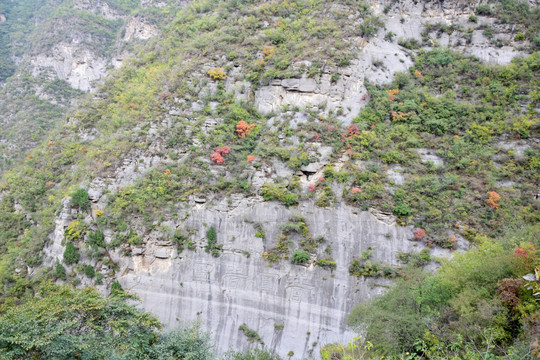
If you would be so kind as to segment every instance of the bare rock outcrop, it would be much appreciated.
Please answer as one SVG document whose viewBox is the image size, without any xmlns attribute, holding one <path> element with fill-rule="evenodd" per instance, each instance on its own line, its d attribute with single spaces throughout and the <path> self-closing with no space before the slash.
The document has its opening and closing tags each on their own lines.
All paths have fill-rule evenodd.
<svg viewBox="0 0 540 360">
<path fill-rule="evenodd" d="M 164 246 L 155 240 L 149 240 L 143 248 L 135 248 L 130 256 L 118 256 L 122 275 L 118 279 L 123 287 L 141 296 L 144 308 L 155 314 L 171 328 L 184 321 L 199 321 L 215 334 L 218 351 L 223 352 L 230 348 L 241 349 L 253 346 L 238 328 L 244 323 L 259 334 L 266 345 L 284 356 L 290 351 L 294 352 L 293 359 L 302 359 L 312 354 L 317 355 L 319 347 L 327 343 L 349 341 L 354 332 L 345 324 L 349 311 L 357 304 L 381 293 L 389 283 L 387 279 L 356 277 L 349 274 L 349 265 L 353 259 L 369 248 L 375 249 L 371 260 L 390 265 L 398 265 L 397 252 L 418 252 L 424 246 L 411 240 L 411 228 L 397 226 L 379 220 L 369 212 L 362 212 L 343 204 L 330 208 L 321 208 L 305 202 L 294 209 L 272 202 L 268 203 L 252 202 L 243 198 L 234 211 L 218 211 L 218 207 L 205 206 L 191 212 L 189 217 L 177 226 L 194 231 L 191 238 L 197 245 L 197 251 L 184 250 L 180 254 L 172 245 Z M 264 252 L 273 247 L 282 233 L 282 225 L 294 216 L 303 216 L 313 237 L 322 239 L 317 255 L 307 265 L 296 265 L 285 259 L 273 266 L 263 259 Z M 218 242 L 223 244 L 223 253 L 215 258 L 203 250 L 207 226 L 214 226 L 218 235 Z M 329 252 L 337 264 L 334 271 L 313 264 L 317 258 L 327 257 Z M 266 233 L 263 239 L 256 237 L 255 223 Z"/>
</svg>

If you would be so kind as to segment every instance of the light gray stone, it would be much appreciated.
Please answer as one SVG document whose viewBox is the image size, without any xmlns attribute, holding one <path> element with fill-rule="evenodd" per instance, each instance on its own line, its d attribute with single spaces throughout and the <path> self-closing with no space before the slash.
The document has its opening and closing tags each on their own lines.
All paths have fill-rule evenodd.
<svg viewBox="0 0 540 360">
<path fill-rule="evenodd" d="M 182 226 L 197 230 L 192 239 L 201 239 L 204 245 L 205 232 L 209 226 L 214 226 L 218 235 L 218 242 L 224 244 L 222 256 L 215 258 L 200 249 L 195 252 L 186 250 L 177 258 L 171 259 L 172 248 L 164 247 L 154 251 L 155 260 L 146 256 L 122 257 L 118 264 L 125 269 L 132 260 L 135 269 L 123 271 L 119 280 L 124 288 L 130 289 L 142 298 L 144 309 L 151 311 L 170 327 L 178 326 L 177 318 L 186 321 L 201 321 L 204 327 L 213 332 L 218 351 L 223 352 L 232 347 L 237 350 L 250 347 L 248 340 L 237 328 L 244 323 L 258 332 L 268 347 L 274 349 L 284 356 L 290 351 L 294 351 L 293 359 L 302 359 L 317 354 L 321 345 L 334 342 L 348 342 L 355 334 L 346 324 L 346 319 L 353 306 L 380 294 L 384 289 L 377 285 L 389 285 L 388 280 L 356 278 L 349 275 L 348 267 L 353 258 L 369 247 L 376 248 L 373 260 L 397 266 L 396 254 L 401 251 L 416 252 L 422 250 L 419 244 L 409 240 L 412 228 L 395 226 L 391 217 L 384 223 L 368 212 L 361 212 L 342 203 L 333 208 L 319 208 L 310 203 L 302 203 L 296 208 L 288 208 L 273 202 L 253 202 L 240 198 L 233 209 L 224 212 L 209 208 L 193 210 Z M 268 264 L 262 257 L 263 253 L 275 245 L 281 234 L 281 226 L 293 216 L 304 216 L 314 237 L 321 236 L 325 239 L 316 256 L 321 257 L 326 246 L 331 246 L 338 267 L 333 272 L 316 266 L 297 266 L 285 260 L 275 265 Z M 254 223 L 259 223 L 265 231 L 265 239 L 256 238 Z M 284 324 L 284 329 L 276 332 L 273 324 Z M 307 332 L 312 333 L 306 341 Z"/>
<path fill-rule="evenodd" d="M 435 150 L 431 149 L 420 148 L 416 150 L 420 156 L 423 163 L 432 163 L 435 165 L 439 166 L 444 164 L 444 160 L 435 154 Z"/>
<path fill-rule="evenodd" d="M 165 259 L 169 258 L 171 254 L 171 250 L 166 248 L 160 248 L 154 251 L 154 256 L 159 259 Z"/>
</svg>

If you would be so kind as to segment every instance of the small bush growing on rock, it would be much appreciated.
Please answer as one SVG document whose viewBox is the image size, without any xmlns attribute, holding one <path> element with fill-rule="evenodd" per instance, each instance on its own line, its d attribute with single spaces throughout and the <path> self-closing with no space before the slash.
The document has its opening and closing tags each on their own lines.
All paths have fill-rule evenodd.
<svg viewBox="0 0 540 360">
<path fill-rule="evenodd" d="M 105 247 L 104 235 L 101 231 L 97 230 L 97 231 L 89 233 L 88 242 L 88 244 L 92 246 L 94 245 L 100 247 Z"/>
<path fill-rule="evenodd" d="M 212 254 L 212 256 L 217 257 L 221 256 L 220 255 L 220 251 L 222 250 L 222 246 L 221 244 L 217 244 L 217 234 L 215 228 L 212 226 L 207 230 L 206 235 L 208 241 L 206 246 L 205 247 L 205 251 Z"/>
<path fill-rule="evenodd" d="M 420 228 L 413 230 L 413 234 L 415 238 L 415 239 L 420 240 L 426 237 L 426 231 L 424 229 Z"/>
<path fill-rule="evenodd" d="M 78 208 L 83 211 L 86 211 L 90 209 L 90 202 L 88 192 L 84 189 L 81 188 L 71 194 L 71 203 Z"/>
<path fill-rule="evenodd" d="M 247 327 L 247 326 L 244 322 L 239 328 L 239 330 L 243 332 L 248 339 L 248 341 L 252 343 L 252 342 L 256 341 L 263 345 L 264 345 L 264 342 L 256 331 Z"/>
<path fill-rule="evenodd" d="M 333 270 L 335 269 L 337 265 L 333 258 L 324 258 L 323 259 L 317 260 L 315 263 L 315 265 L 325 268 Z"/>
<path fill-rule="evenodd" d="M 208 75 L 214 80 L 221 80 L 226 78 L 226 74 L 223 69 L 224 68 L 218 67 L 216 68 L 215 68 L 208 70 Z"/>
<path fill-rule="evenodd" d="M 90 278 L 94 277 L 95 275 L 95 271 L 94 267 L 90 265 L 86 265 L 85 268 L 85 275 Z"/>
<path fill-rule="evenodd" d="M 56 265 L 55 270 L 55 274 L 56 278 L 60 279 L 65 281 L 67 279 L 66 272 L 64 266 L 57 262 Z"/>
<path fill-rule="evenodd" d="M 404 204 L 398 204 L 398 205 L 394 207 L 393 212 L 395 215 L 402 216 L 407 216 L 411 215 L 412 211 L 410 207 L 408 205 Z"/>
<path fill-rule="evenodd" d="M 63 259 L 65 264 L 69 265 L 78 263 L 79 259 L 80 259 L 80 255 L 76 247 L 70 242 L 66 244 L 66 248 L 63 254 Z"/>
<path fill-rule="evenodd" d="M 308 262 L 310 258 L 310 254 L 308 252 L 301 250 L 297 250 L 295 251 L 294 251 L 292 256 L 291 261 L 296 264 L 304 264 Z"/>
<path fill-rule="evenodd" d="M 85 223 L 81 221 L 77 220 L 73 220 L 65 230 L 64 233 L 65 238 L 70 241 L 79 241 L 83 239 L 86 233 L 86 229 L 87 227 Z"/>
<path fill-rule="evenodd" d="M 490 6 L 488 5 L 481 5 L 477 7 L 476 12 L 479 15 L 483 15 L 488 16 L 486 15 L 491 15 L 493 12 Z"/>
<path fill-rule="evenodd" d="M 216 148 L 214 153 L 211 156 L 211 160 L 218 164 L 222 164 L 224 161 L 224 155 L 228 154 L 230 152 L 231 148 L 227 146 L 223 146 L 219 148 Z"/>
<path fill-rule="evenodd" d="M 386 266 L 382 266 L 377 262 L 372 262 L 368 260 L 363 262 L 358 259 L 354 259 L 351 263 L 349 269 L 349 274 L 358 277 L 362 276 L 369 277 L 379 277 L 390 278 L 396 276 L 396 272 L 393 268 Z"/>
<path fill-rule="evenodd" d="M 116 295 L 114 294 L 122 293 L 124 291 L 121 285 L 118 281 L 114 281 L 111 286 L 111 295 Z"/>
<path fill-rule="evenodd" d="M 288 207 L 294 205 L 298 203 L 298 196 L 294 193 L 289 192 L 283 184 L 276 184 L 268 182 L 264 184 L 261 190 L 262 196 L 265 201 L 276 200 L 282 201 Z"/>
<path fill-rule="evenodd" d="M 196 248 L 194 243 L 190 240 L 188 235 L 186 234 L 181 230 L 177 230 L 174 235 L 172 239 L 173 243 L 175 243 L 177 247 L 179 253 L 181 253 L 184 249 L 186 247 L 190 250 L 194 251 Z"/>
<path fill-rule="evenodd" d="M 243 120 L 241 120 L 237 123 L 236 128 L 236 133 L 238 133 L 239 137 L 243 139 L 247 136 L 246 135 L 250 134 L 253 129 L 255 126 L 255 124 L 249 124 L 245 121 Z"/>
<path fill-rule="evenodd" d="M 517 41 L 523 41 L 525 40 L 525 36 L 524 33 L 519 33 L 515 35 L 514 40 Z"/>
<path fill-rule="evenodd" d="M 498 202 L 501 198 L 499 194 L 497 192 L 493 191 L 490 191 L 487 193 L 489 197 L 488 198 L 485 203 L 495 210 L 499 208 L 499 206 L 500 206 Z"/>
</svg>

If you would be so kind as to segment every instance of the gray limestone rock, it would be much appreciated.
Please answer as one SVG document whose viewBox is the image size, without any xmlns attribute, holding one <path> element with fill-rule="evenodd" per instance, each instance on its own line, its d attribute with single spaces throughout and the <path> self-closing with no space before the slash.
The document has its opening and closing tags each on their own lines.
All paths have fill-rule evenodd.
<svg viewBox="0 0 540 360">
<path fill-rule="evenodd" d="M 171 250 L 166 248 L 160 248 L 154 251 L 154 256 L 159 259 L 165 259 L 169 258 L 171 254 Z"/>
<path fill-rule="evenodd" d="M 440 157 L 436 155 L 434 150 L 430 149 L 420 148 L 417 151 L 421 158 L 422 162 L 427 163 L 431 162 L 435 165 L 442 165 L 444 164 L 444 160 Z"/>
<path fill-rule="evenodd" d="M 421 250 L 421 244 L 410 241 L 412 228 L 395 226 L 390 219 L 384 223 L 368 212 L 362 212 L 341 203 L 333 208 L 319 208 L 310 203 L 302 203 L 296 208 L 288 208 L 273 202 L 253 202 L 241 197 L 226 212 L 210 207 L 193 210 L 182 226 L 197 230 L 192 238 L 204 241 L 206 228 L 214 226 L 218 235 L 218 241 L 224 248 L 220 257 L 213 257 L 200 249 L 195 252 L 186 250 L 178 257 L 171 259 L 172 247 L 159 247 L 153 251 L 154 257 L 141 255 L 127 257 L 120 255 L 118 259 L 122 275 L 119 280 L 124 288 L 134 292 L 141 297 L 145 309 L 151 311 L 170 327 L 180 326 L 179 321 L 199 321 L 214 334 L 218 352 L 224 352 L 230 348 L 243 349 L 250 347 L 248 340 L 237 328 L 244 323 L 258 332 L 268 347 L 274 349 L 284 356 L 290 351 L 294 351 L 293 359 L 299 359 L 318 354 L 320 345 L 335 342 L 348 342 L 355 334 L 346 324 L 346 318 L 352 307 L 381 293 L 390 281 L 382 279 L 352 277 L 347 270 L 353 258 L 369 247 L 376 248 L 373 260 L 397 266 L 396 254 L 401 251 L 416 252 Z M 293 216 L 304 216 L 313 237 L 324 237 L 324 242 L 315 256 L 321 259 L 325 247 L 330 246 L 337 266 L 333 272 L 316 266 L 293 265 L 288 259 L 272 266 L 263 259 L 263 253 L 275 245 L 281 233 L 280 227 Z M 255 237 L 255 223 L 259 223 L 265 233 L 265 239 Z M 276 331 L 273 324 L 284 324 L 283 330 Z M 147 248 L 156 246 L 149 242 Z"/>
</svg>

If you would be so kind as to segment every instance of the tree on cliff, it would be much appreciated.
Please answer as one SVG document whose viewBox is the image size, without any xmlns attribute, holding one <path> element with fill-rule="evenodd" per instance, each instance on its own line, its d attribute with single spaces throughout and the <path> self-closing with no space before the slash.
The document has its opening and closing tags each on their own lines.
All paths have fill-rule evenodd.
<svg viewBox="0 0 540 360">
<path fill-rule="evenodd" d="M 124 292 L 118 292 L 107 298 L 103 298 L 95 289 L 89 288 L 75 290 L 67 286 L 58 286 L 48 283 L 43 285 L 36 296 L 19 305 L 9 301 L 0 306 L 0 360 L 15 359 L 175 359 L 206 360 L 212 358 L 212 347 L 207 334 L 202 333 L 197 326 L 177 330 L 167 334 L 160 334 L 161 325 L 157 319 L 148 313 L 143 313 L 132 304 L 135 297 Z"/>
</svg>

